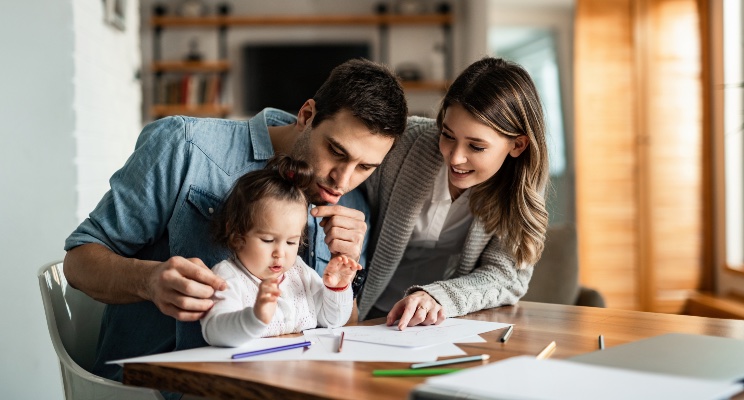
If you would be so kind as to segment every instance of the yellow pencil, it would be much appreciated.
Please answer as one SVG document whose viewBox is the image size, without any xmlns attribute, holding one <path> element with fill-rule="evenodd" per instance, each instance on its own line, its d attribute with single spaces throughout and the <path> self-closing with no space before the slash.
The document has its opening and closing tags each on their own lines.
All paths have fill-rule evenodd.
<svg viewBox="0 0 744 400">
<path fill-rule="evenodd" d="M 548 358 L 552 355 L 556 348 L 556 343 L 557 342 L 553 341 L 543 349 L 536 357 L 538 359 L 544 359 Z"/>
</svg>

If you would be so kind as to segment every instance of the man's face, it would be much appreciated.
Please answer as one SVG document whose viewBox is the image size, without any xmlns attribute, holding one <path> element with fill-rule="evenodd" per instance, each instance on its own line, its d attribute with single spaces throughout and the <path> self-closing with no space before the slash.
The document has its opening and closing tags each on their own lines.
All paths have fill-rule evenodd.
<svg viewBox="0 0 744 400">
<path fill-rule="evenodd" d="M 332 118 L 326 119 L 314 129 L 311 128 L 311 120 L 307 121 L 306 127 L 296 142 L 293 149 L 293 157 L 306 161 L 314 169 L 315 181 L 308 190 L 307 194 L 312 204 L 321 205 L 328 203 L 336 204 L 342 195 L 354 189 L 370 176 L 375 169 L 380 165 L 394 143 L 393 138 L 372 134 L 363 123 L 346 110 L 342 110 Z"/>
</svg>

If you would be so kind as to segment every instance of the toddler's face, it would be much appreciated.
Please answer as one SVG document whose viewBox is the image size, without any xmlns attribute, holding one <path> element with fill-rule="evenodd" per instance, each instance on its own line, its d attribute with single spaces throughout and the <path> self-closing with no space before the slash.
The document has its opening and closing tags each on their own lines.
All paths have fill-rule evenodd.
<svg viewBox="0 0 744 400">
<path fill-rule="evenodd" d="M 245 243 L 237 255 L 241 262 L 252 274 L 261 279 L 274 278 L 278 277 L 294 264 L 298 251 L 302 234 L 307 221 L 307 210 L 302 203 L 284 201 L 273 199 L 262 200 L 259 209 L 266 210 L 264 214 L 257 216 L 254 227 L 243 238 Z"/>
</svg>

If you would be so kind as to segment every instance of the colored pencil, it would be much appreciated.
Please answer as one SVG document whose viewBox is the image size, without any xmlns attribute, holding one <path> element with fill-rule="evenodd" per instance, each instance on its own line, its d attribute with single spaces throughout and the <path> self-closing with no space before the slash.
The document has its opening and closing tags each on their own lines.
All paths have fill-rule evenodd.
<svg viewBox="0 0 744 400">
<path fill-rule="evenodd" d="M 339 341 L 339 343 L 337 351 L 340 353 L 342 350 L 343 345 L 344 337 L 345 332 L 342 332 Z"/>
<path fill-rule="evenodd" d="M 255 350 L 242 353 L 238 353 L 231 356 L 232 359 L 237 359 L 259 355 L 265 354 L 297 348 L 304 347 L 309 347 L 313 343 L 310 341 L 301 342 L 282 346 L 280 346 L 258 350 Z"/>
<path fill-rule="evenodd" d="M 469 362 L 474 361 L 482 361 L 487 360 L 491 357 L 486 354 L 482 354 L 482 355 L 457 358 L 431 362 L 412 364 L 410 368 L 415 369 L 435 367 L 452 364 L 459 363 Z"/>
<path fill-rule="evenodd" d="M 557 342 L 553 341 L 545 347 L 536 357 L 538 359 L 544 359 L 548 358 L 552 355 L 556 348 L 556 343 Z"/>
<path fill-rule="evenodd" d="M 439 375 L 454 372 L 461 370 L 462 369 L 453 368 L 455 369 L 418 369 L 414 370 L 410 369 L 400 369 L 378 370 L 373 370 L 373 376 L 403 377 L 410 376 L 422 376 Z"/>
<path fill-rule="evenodd" d="M 508 340 L 512 333 L 514 326 L 515 325 L 510 325 L 500 339 L 501 342 L 504 343 Z"/>
</svg>

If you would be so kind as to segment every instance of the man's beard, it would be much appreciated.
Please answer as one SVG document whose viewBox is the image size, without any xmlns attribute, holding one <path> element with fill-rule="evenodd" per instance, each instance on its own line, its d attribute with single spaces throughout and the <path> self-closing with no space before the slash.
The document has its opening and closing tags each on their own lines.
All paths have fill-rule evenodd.
<svg viewBox="0 0 744 400">
<path fill-rule="evenodd" d="M 310 137 L 312 129 L 309 124 L 298 138 L 293 147 L 291 157 L 297 160 L 303 161 L 309 164 L 313 170 L 313 182 L 307 190 L 306 194 L 310 202 L 315 205 L 324 205 L 329 204 L 320 195 L 319 191 L 321 190 L 318 184 L 344 194 L 348 192 L 348 188 L 338 189 L 336 184 L 329 177 L 320 177 L 315 167 L 319 164 L 315 154 L 311 152 L 311 144 Z"/>
</svg>

